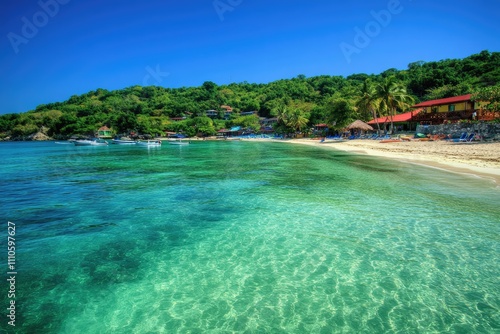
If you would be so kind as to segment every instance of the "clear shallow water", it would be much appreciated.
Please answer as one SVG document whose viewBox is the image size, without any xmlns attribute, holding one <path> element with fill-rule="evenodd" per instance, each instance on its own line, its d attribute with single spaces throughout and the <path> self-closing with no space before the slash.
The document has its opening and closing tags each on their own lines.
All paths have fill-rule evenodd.
<svg viewBox="0 0 500 334">
<path fill-rule="evenodd" d="M 411 165 L 322 149 L 277 143 L 228 142 L 197 142 L 187 146 L 168 146 L 152 149 L 131 147 L 78 147 L 49 143 L 0 143 L 3 162 L 0 174 L 0 209 L 2 220 L 17 223 L 17 327 L 19 333 L 266 333 L 497 333 L 500 329 L 500 227 L 499 190 L 491 181 Z M 2 305 L 8 305 L 6 293 L 1 293 Z M 7 328 L 5 318 L 0 326 Z"/>
</svg>

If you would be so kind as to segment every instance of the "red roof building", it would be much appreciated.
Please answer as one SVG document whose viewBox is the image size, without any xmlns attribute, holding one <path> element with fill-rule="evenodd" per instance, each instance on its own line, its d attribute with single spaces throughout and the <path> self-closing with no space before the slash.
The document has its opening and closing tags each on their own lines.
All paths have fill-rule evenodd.
<svg viewBox="0 0 500 334">
<path fill-rule="evenodd" d="M 471 120 L 477 116 L 477 112 L 480 108 L 479 104 L 471 100 L 472 95 L 468 94 L 459 96 L 433 100 L 422 102 L 411 107 L 414 108 L 423 108 L 423 111 L 413 119 L 422 124 L 442 124 L 446 122 L 455 122 L 463 120 Z"/>
<path fill-rule="evenodd" d="M 419 108 L 430 107 L 446 105 L 452 105 L 458 103 L 471 101 L 471 94 L 467 94 L 465 95 L 447 98 L 433 100 L 422 102 L 411 107 L 413 108 Z"/>
<path fill-rule="evenodd" d="M 392 122 L 395 123 L 400 123 L 411 122 L 414 116 L 420 113 L 423 109 L 417 109 L 417 110 L 395 115 L 392 118 Z M 390 116 L 384 116 L 367 122 L 367 124 L 371 125 L 387 123 L 391 123 L 391 120 Z"/>
</svg>

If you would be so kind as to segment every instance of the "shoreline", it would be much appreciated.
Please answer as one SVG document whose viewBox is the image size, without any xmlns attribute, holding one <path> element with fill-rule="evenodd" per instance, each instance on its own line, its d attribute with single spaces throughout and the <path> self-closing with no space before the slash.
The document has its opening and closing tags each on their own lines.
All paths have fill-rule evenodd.
<svg viewBox="0 0 500 334">
<path fill-rule="evenodd" d="M 321 143 L 317 140 L 305 139 L 294 139 L 282 141 L 282 142 L 301 145 L 306 145 L 348 152 L 397 160 L 409 163 L 445 170 L 456 173 L 473 175 L 492 180 L 500 186 L 500 142 L 458 143 L 453 143 L 444 141 L 406 142 L 400 142 L 380 143 L 380 141 L 366 140 L 353 140 L 334 143 Z"/>
<path fill-rule="evenodd" d="M 382 143 L 378 140 L 361 139 L 322 143 L 317 139 L 301 139 L 245 138 L 240 138 L 236 140 L 247 141 L 261 141 L 313 146 L 318 148 L 335 150 L 396 160 L 404 162 L 448 171 L 461 174 L 475 176 L 491 180 L 500 187 L 500 142 L 482 142 L 460 143 L 442 141 L 403 141 Z M 199 138 L 195 137 L 183 139 L 191 141 L 201 141 L 205 140 L 218 141 L 223 140 L 218 138 Z M 161 137 L 156 139 L 165 141 L 176 140 L 170 138 Z M 55 140 L 42 140 L 46 141 L 57 141 Z"/>
</svg>

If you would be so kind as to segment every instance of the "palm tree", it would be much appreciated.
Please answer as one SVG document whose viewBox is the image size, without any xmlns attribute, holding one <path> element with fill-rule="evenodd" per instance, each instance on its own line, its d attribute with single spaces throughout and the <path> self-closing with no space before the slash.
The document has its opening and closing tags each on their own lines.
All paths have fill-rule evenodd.
<svg viewBox="0 0 500 334">
<path fill-rule="evenodd" d="M 299 131 L 307 125 L 309 121 L 309 119 L 304 116 L 300 109 L 295 109 L 289 113 L 289 121 L 287 125 L 294 129 L 294 130 Z"/>
<path fill-rule="evenodd" d="M 377 94 L 375 87 L 371 81 L 368 79 L 364 81 L 363 85 L 359 91 L 355 105 L 359 113 L 364 114 L 370 114 L 376 122 L 378 131 L 380 132 L 380 125 L 377 118 L 376 107 L 378 103 Z"/>
<path fill-rule="evenodd" d="M 309 123 L 309 119 L 304 116 L 302 112 L 298 109 L 294 109 L 292 110 L 288 109 L 286 105 L 280 105 L 275 109 L 277 117 L 279 123 L 282 123 L 284 127 L 288 130 L 288 129 L 292 129 L 295 131 L 301 131 L 299 130 L 304 127 Z"/>
<path fill-rule="evenodd" d="M 287 107 L 285 105 L 281 104 L 275 110 L 278 123 L 282 123 L 286 126 L 288 122 L 289 114 Z"/>
<path fill-rule="evenodd" d="M 394 76 L 390 76 L 385 78 L 382 82 L 378 83 L 376 87 L 376 96 L 378 100 L 378 105 L 380 109 L 385 110 L 389 113 L 390 118 L 391 122 L 390 133 L 392 133 L 394 128 L 393 121 L 393 117 L 395 116 L 397 109 L 406 109 L 413 104 L 414 100 L 407 92 L 405 85 L 401 82 L 397 80 Z"/>
</svg>

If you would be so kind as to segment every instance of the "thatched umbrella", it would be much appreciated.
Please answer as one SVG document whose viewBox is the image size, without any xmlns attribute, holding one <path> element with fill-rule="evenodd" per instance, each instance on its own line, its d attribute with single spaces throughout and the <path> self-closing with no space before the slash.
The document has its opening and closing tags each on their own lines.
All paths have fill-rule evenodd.
<svg viewBox="0 0 500 334">
<path fill-rule="evenodd" d="M 366 131 L 372 131 L 374 130 L 373 127 L 372 127 L 366 123 L 360 120 L 356 120 L 356 121 L 347 126 L 348 131 L 349 130 L 356 129 Z"/>
</svg>

